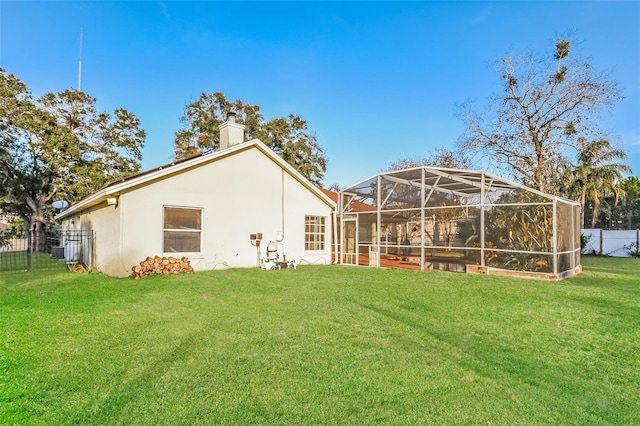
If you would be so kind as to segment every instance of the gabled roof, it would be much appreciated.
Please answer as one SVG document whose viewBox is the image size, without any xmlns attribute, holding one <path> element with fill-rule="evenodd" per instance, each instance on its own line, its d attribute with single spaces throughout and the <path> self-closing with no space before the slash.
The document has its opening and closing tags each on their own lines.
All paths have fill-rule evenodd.
<svg viewBox="0 0 640 426">
<path fill-rule="evenodd" d="M 330 198 L 333 202 L 337 204 L 339 195 L 338 193 L 328 189 L 322 187 L 318 187 L 318 189 Z"/>
<path fill-rule="evenodd" d="M 103 202 L 108 198 L 119 195 L 122 191 L 130 190 L 153 181 L 162 180 L 182 172 L 209 164 L 251 149 L 257 149 L 279 166 L 316 196 L 329 206 L 335 209 L 336 203 L 328 196 L 257 138 L 225 149 L 175 162 L 170 164 L 151 169 L 110 184 L 106 186 L 75 204 L 55 217 L 60 220 Z"/>
</svg>

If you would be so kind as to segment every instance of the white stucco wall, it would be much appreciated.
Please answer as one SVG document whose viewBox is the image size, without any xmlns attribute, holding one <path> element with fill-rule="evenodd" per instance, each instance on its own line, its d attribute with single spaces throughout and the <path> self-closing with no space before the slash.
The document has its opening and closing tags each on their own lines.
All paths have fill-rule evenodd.
<svg viewBox="0 0 640 426">
<path fill-rule="evenodd" d="M 105 205 L 91 213 L 91 225 L 96 233 L 96 267 L 109 275 L 121 277 L 130 275 L 132 267 L 148 256 L 187 256 L 196 271 L 232 267 L 253 267 L 258 265 L 258 251 L 250 242 L 250 234 L 262 233 L 262 257 L 266 256 L 266 245 L 271 240 L 275 240 L 277 231 L 283 231 L 284 239 L 278 247 L 281 254 L 286 253 L 287 259 L 302 263 L 331 264 L 331 208 L 299 182 L 261 152 L 254 148 L 143 186 L 120 194 L 117 207 Z M 202 208 L 202 249 L 200 253 L 163 253 L 163 210 L 164 206 Z M 304 225 L 305 215 L 325 216 L 326 220 L 325 250 L 320 252 L 304 252 Z"/>
<path fill-rule="evenodd" d="M 109 275 L 120 276 L 123 269 L 123 265 L 118 265 L 119 258 L 115 249 L 118 245 L 120 240 L 120 210 L 115 206 L 108 206 L 106 201 L 98 205 L 65 219 L 62 223 L 63 230 L 68 231 L 84 231 L 82 239 L 83 241 L 83 251 L 86 255 L 85 260 L 91 268 L 96 269 Z M 94 231 L 99 228 L 101 238 L 95 240 L 95 235 L 90 234 L 90 231 Z"/>
<path fill-rule="evenodd" d="M 93 253 L 94 267 L 106 274 L 110 275 L 117 276 L 122 269 L 129 266 L 122 264 L 117 250 L 113 250 L 120 245 L 121 237 L 121 209 L 117 206 L 109 206 L 104 203 L 101 208 L 97 209 L 90 214 L 91 230 L 100 230 L 100 238 L 97 238 L 97 232 L 94 241 L 94 248 Z"/>
</svg>

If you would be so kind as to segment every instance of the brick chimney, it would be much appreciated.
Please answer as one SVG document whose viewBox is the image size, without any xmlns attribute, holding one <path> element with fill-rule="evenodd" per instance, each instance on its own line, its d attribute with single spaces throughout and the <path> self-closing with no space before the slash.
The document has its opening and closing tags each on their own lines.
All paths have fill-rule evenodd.
<svg viewBox="0 0 640 426">
<path fill-rule="evenodd" d="M 222 150 L 240 143 L 244 142 L 244 134 L 245 126 L 236 122 L 236 113 L 230 110 L 227 114 L 227 120 L 219 126 L 220 138 L 220 150 Z"/>
</svg>

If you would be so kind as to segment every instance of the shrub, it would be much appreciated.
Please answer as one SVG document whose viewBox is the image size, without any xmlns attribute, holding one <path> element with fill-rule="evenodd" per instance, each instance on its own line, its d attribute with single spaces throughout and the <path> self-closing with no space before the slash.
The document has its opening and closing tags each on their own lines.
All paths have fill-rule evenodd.
<svg viewBox="0 0 640 426">
<path fill-rule="evenodd" d="M 629 246 L 625 246 L 625 249 L 627 249 L 630 256 L 636 258 L 640 258 L 640 244 L 637 242 L 633 243 L 632 242 Z"/>
</svg>

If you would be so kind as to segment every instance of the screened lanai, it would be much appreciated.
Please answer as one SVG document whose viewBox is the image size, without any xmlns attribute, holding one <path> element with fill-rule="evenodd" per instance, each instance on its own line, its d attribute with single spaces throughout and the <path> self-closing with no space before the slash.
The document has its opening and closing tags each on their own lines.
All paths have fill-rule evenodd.
<svg viewBox="0 0 640 426">
<path fill-rule="evenodd" d="M 426 166 L 382 173 L 342 190 L 339 195 L 340 238 L 339 251 L 340 263 L 345 264 L 425 270 L 432 269 L 463 272 L 504 273 L 554 279 L 572 275 L 580 271 L 580 204 L 537 191 L 486 172 L 430 167 Z"/>
</svg>

